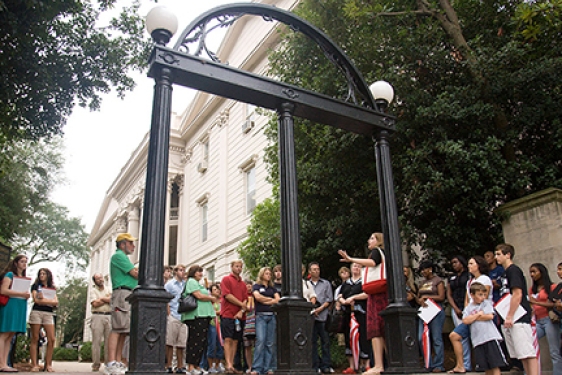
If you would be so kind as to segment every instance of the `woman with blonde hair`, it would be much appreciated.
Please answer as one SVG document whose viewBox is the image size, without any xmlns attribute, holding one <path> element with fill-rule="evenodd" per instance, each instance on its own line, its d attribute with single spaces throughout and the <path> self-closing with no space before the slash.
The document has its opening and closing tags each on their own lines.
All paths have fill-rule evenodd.
<svg viewBox="0 0 562 375">
<path fill-rule="evenodd" d="M 379 374 L 384 371 L 384 364 L 383 360 L 384 350 L 384 321 L 382 316 L 378 314 L 388 306 L 388 293 L 385 291 L 380 293 L 368 295 L 367 304 L 367 338 L 371 340 L 374 358 L 374 367 L 363 373 L 369 375 Z M 360 258 L 350 257 L 345 250 L 339 250 L 338 252 L 341 257 L 340 261 L 360 264 L 365 267 L 375 267 L 384 262 L 384 242 L 383 233 L 375 232 L 370 237 L 367 242 L 368 248 L 371 252 L 368 258 L 364 259 Z"/>
<path fill-rule="evenodd" d="M 256 339 L 252 370 L 250 374 L 255 375 L 265 374 L 272 375 L 276 368 L 276 315 L 270 307 L 279 302 L 280 295 L 276 288 L 274 288 L 272 280 L 272 270 L 268 267 L 263 267 L 259 271 L 257 280 L 252 289 L 252 293 L 255 300 L 256 328 Z"/>
<path fill-rule="evenodd" d="M 10 351 L 12 339 L 15 333 L 26 333 L 27 300 L 31 296 L 28 291 L 23 292 L 12 290 L 11 287 L 14 277 L 25 277 L 28 258 L 24 255 L 18 255 L 9 263 L 0 277 L 1 281 L 0 294 L 10 297 L 5 306 L 0 306 L 0 372 L 18 372 L 18 370 L 8 366 L 8 356 Z"/>
</svg>

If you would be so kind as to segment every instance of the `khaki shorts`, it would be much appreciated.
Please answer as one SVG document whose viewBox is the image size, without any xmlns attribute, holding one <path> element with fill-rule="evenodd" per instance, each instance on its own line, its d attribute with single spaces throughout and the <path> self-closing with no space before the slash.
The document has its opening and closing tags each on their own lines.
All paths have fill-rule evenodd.
<svg viewBox="0 0 562 375">
<path fill-rule="evenodd" d="M 119 333 L 129 333 L 130 329 L 130 303 L 126 299 L 133 291 L 122 289 L 115 289 L 112 293 L 111 302 L 112 312 L 111 316 L 112 332 Z"/>
<path fill-rule="evenodd" d="M 502 326 L 502 331 L 504 335 L 505 341 L 510 357 L 519 359 L 534 358 L 536 357 L 536 351 L 533 344 L 533 337 L 531 325 L 526 323 L 515 323 L 512 328 L 506 328 Z"/>
<path fill-rule="evenodd" d="M 36 310 L 32 310 L 30 315 L 29 318 L 29 324 L 46 325 L 54 325 L 53 313 L 51 312 L 40 311 Z"/>
<path fill-rule="evenodd" d="M 168 314 L 167 320 L 166 341 L 166 345 L 168 346 L 180 348 L 185 348 L 186 346 L 188 331 L 187 325 L 183 323 L 179 320 L 175 318 Z"/>
</svg>

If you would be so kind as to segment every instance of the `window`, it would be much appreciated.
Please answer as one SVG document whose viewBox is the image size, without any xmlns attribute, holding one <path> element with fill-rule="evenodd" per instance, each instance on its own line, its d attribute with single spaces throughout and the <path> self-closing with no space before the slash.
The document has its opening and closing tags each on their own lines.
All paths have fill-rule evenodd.
<svg viewBox="0 0 562 375">
<path fill-rule="evenodd" d="M 240 172 L 243 173 L 245 180 L 244 182 L 245 186 L 246 214 L 250 214 L 256 206 L 256 172 L 255 167 L 258 159 L 258 155 L 254 154 L 249 158 L 242 163 L 239 167 Z"/>
<path fill-rule="evenodd" d="M 207 280 L 208 280 L 212 283 L 214 283 L 215 279 L 215 267 L 213 266 L 211 266 L 206 269 L 207 276 Z"/>
<path fill-rule="evenodd" d="M 208 206 L 209 205 L 205 204 L 201 206 L 201 241 L 203 242 L 207 240 L 208 232 Z"/>
<path fill-rule="evenodd" d="M 246 119 L 249 120 L 254 121 L 257 107 L 255 105 L 251 104 L 246 104 Z"/>
<path fill-rule="evenodd" d="M 201 232 L 201 241 L 203 242 L 207 240 L 208 236 L 208 206 L 209 194 L 208 192 L 195 201 L 200 208 L 200 212 Z"/>
<path fill-rule="evenodd" d="M 209 155 L 210 143 L 208 139 L 202 143 L 203 151 L 203 161 L 207 161 L 207 163 L 209 159 Z"/>
<path fill-rule="evenodd" d="M 252 212 L 256 205 L 256 186 L 255 167 L 252 167 L 246 171 L 246 213 L 249 214 Z"/>
</svg>

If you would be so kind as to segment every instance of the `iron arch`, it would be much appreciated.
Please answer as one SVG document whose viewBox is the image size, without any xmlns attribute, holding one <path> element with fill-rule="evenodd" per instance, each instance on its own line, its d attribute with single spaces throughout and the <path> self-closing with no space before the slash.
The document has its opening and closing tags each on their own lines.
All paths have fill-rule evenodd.
<svg viewBox="0 0 562 375">
<path fill-rule="evenodd" d="M 206 38 L 209 33 L 218 28 L 228 27 L 241 17 L 245 15 L 261 16 L 266 21 L 270 22 L 275 20 L 290 27 L 293 31 L 302 33 L 317 44 L 325 55 L 345 76 L 348 88 L 348 96 L 347 100 L 351 100 L 354 104 L 373 109 L 378 112 L 382 112 L 377 106 L 363 77 L 349 58 L 327 35 L 316 27 L 288 11 L 262 4 L 253 3 L 249 4 L 241 3 L 236 3 L 216 7 L 202 14 L 188 25 L 182 33 L 173 49 L 195 56 L 201 56 L 204 51 L 213 62 L 222 63 L 215 53 L 209 49 L 206 43 Z M 194 51 L 190 51 L 190 45 L 195 45 Z M 211 24 L 214 20 L 216 24 Z"/>
</svg>

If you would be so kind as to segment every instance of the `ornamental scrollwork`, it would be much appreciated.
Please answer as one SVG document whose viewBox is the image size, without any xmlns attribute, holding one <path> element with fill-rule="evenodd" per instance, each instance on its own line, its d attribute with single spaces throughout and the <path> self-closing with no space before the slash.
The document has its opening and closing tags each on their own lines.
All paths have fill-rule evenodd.
<svg viewBox="0 0 562 375">
<path fill-rule="evenodd" d="M 345 98 L 334 98 L 360 106 L 377 109 L 362 77 L 348 57 L 324 34 L 309 24 L 296 18 L 290 12 L 260 4 L 235 4 L 218 7 L 202 15 L 188 26 L 183 32 L 175 46 L 175 50 L 197 57 L 206 57 L 216 63 L 222 63 L 216 53 L 209 46 L 207 38 L 211 32 L 231 26 L 242 17 L 248 15 L 257 16 L 268 22 L 276 21 L 285 25 L 294 32 L 303 34 L 317 44 L 326 58 L 339 69 L 341 73 L 345 76 L 347 88 L 347 94 Z"/>
</svg>

